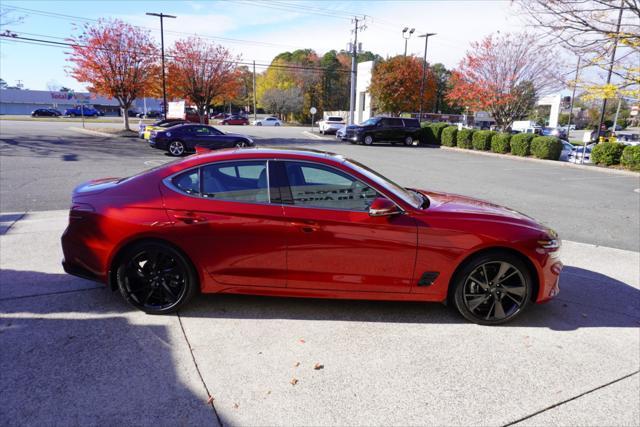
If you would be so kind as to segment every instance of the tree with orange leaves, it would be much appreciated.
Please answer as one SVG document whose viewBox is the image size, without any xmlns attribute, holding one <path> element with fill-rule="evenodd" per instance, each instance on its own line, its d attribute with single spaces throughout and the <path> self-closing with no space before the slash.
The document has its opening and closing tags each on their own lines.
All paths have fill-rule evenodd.
<svg viewBox="0 0 640 427">
<path fill-rule="evenodd" d="M 241 83 L 237 68 L 237 59 L 223 46 L 208 42 L 198 37 L 191 37 L 186 39 L 176 41 L 173 47 L 169 50 L 168 75 L 168 91 L 173 98 L 184 98 L 197 107 L 201 123 L 203 123 L 208 107 L 213 103 L 235 98 L 239 91 Z"/>
<path fill-rule="evenodd" d="M 477 111 L 487 111 L 491 113 L 498 126 L 503 129 L 509 128 L 515 119 L 525 117 L 535 105 L 537 97 L 563 87 L 558 71 L 558 62 L 551 49 L 541 43 L 535 35 L 525 33 L 523 34 L 507 34 L 500 36 L 489 35 L 480 42 L 474 42 L 459 66 L 453 73 L 450 81 L 452 86 L 446 98 Z"/>
<path fill-rule="evenodd" d="M 397 115 L 403 112 L 413 112 L 418 111 L 420 103 L 421 85 L 423 70 L 423 61 L 413 56 L 397 56 L 386 60 L 378 61 L 373 70 L 371 84 L 369 89 L 377 110 Z M 435 81 L 432 75 L 427 71 L 427 78 L 425 84 L 423 98 L 423 105 L 428 106 L 433 104 L 435 97 Z"/>
<path fill-rule="evenodd" d="M 142 96 L 146 88 L 153 87 L 158 77 L 158 54 L 157 49 L 148 32 L 116 19 L 112 20 L 101 20 L 94 24 L 88 24 L 83 27 L 82 33 L 71 38 L 72 47 L 67 60 L 73 64 L 69 70 L 70 75 L 80 82 L 89 84 L 89 91 L 118 100 L 122 113 L 125 129 L 130 130 L 129 125 L 128 111 L 136 98 Z"/>
</svg>

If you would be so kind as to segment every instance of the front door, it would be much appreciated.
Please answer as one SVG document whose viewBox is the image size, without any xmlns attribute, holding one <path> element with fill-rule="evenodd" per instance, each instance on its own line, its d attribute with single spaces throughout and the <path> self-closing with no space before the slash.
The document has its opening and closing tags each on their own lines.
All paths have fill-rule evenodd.
<svg viewBox="0 0 640 427">
<path fill-rule="evenodd" d="M 410 292 L 416 254 L 417 227 L 414 220 L 405 214 L 388 217 L 370 217 L 367 208 L 375 198 L 380 196 L 374 189 L 344 172 L 330 166 L 308 162 L 284 161 L 276 166 L 283 168 L 289 184 L 290 195 L 284 205 L 284 213 L 289 223 L 287 234 L 287 287 L 343 291 Z"/>
<path fill-rule="evenodd" d="M 211 163 L 182 173 L 165 182 L 162 191 L 167 214 L 174 222 L 174 233 L 196 265 L 202 266 L 217 285 L 285 287 L 286 283 L 286 247 L 285 234 L 289 224 L 284 220 L 282 205 L 270 203 L 267 161 L 261 160 L 238 161 Z"/>
</svg>

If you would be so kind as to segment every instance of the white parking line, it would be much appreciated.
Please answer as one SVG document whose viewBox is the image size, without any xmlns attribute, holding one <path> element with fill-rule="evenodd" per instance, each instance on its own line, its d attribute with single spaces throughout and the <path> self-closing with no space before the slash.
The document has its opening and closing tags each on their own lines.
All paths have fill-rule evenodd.
<svg viewBox="0 0 640 427">
<path fill-rule="evenodd" d="M 144 164 L 151 167 L 160 166 L 164 164 L 169 162 L 171 160 L 153 159 L 155 160 L 150 160 L 144 161 Z"/>
<path fill-rule="evenodd" d="M 316 139 L 324 140 L 325 138 L 322 137 L 318 135 L 316 135 L 308 131 L 303 131 L 302 133 L 312 137 Z"/>
</svg>

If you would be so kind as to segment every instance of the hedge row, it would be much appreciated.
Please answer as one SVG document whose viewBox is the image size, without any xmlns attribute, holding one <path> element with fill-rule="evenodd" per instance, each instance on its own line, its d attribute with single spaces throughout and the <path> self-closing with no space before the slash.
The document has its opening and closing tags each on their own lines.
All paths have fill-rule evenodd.
<svg viewBox="0 0 640 427">
<path fill-rule="evenodd" d="M 518 156 L 529 156 L 531 153 L 531 142 L 535 135 L 528 133 L 520 133 L 513 135 L 510 141 L 511 153 Z"/>
<path fill-rule="evenodd" d="M 634 171 L 640 171 L 640 145 L 636 145 L 634 146 L 626 146 L 622 153 L 621 160 L 621 164 L 626 167 Z"/>
<path fill-rule="evenodd" d="M 608 166 L 620 164 L 622 155 L 625 148 L 624 144 L 613 142 L 604 142 L 596 144 L 591 153 L 591 161 L 596 164 L 600 164 Z"/>
<path fill-rule="evenodd" d="M 531 144 L 531 153 L 536 157 L 541 159 L 558 160 L 560 157 L 562 149 L 562 144 L 558 138 L 550 136 L 539 136 L 532 139 Z"/>
<path fill-rule="evenodd" d="M 473 133 L 472 140 L 472 145 L 474 150 L 489 151 L 491 148 L 491 144 L 492 138 L 498 133 L 494 131 L 485 130 L 481 130 Z"/>
<path fill-rule="evenodd" d="M 456 146 L 458 127 L 456 126 L 447 126 L 442 132 L 441 139 L 441 143 L 443 146 L 454 147 Z"/>
<path fill-rule="evenodd" d="M 420 141 L 425 144 L 437 145 L 441 145 L 442 132 L 445 128 L 449 126 L 447 123 L 427 123 L 423 122 L 421 125 Z"/>
<path fill-rule="evenodd" d="M 491 151 L 495 153 L 505 154 L 511 151 L 510 141 L 512 135 L 509 133 L 498 133 L 493 136 L 491 143 Z"/>
</svg>

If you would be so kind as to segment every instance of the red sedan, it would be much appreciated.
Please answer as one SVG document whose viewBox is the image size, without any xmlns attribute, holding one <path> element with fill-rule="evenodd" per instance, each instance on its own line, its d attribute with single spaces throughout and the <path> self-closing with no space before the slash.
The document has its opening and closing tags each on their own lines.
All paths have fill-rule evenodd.
<svg viewBox="0 0 640 427">
<path fill-rule="evenodd" d="M 299 297 L 450 302 L 468 320 L 482 324 L 499 324 L 517 317 L 531 302 L 543 303 L 558 294 L 558 280 L 562 265 L 558 258 L 560 243 L 556 233 L 518 212 L 482 201 L 449 194 L 403 188 L 357 162 L 327 153 L 269 149 L 232 149 L 192 156 L 128 178 L 108 178 L 91 181 L 74 189 L 68 227 L 62 237 L 64 268 L 68 273 L 102 282 L 119 292 L 132 305 L 148 313 L 157 314 L 178 310 L 197 292 Z"/>
<path fill-rule="evenodd" d="M 220 123 L 223 125 L 249 125 L 249 121 L 246 117 L 240 116 L 232 116 L 222 119 Z"/>
</svg>

